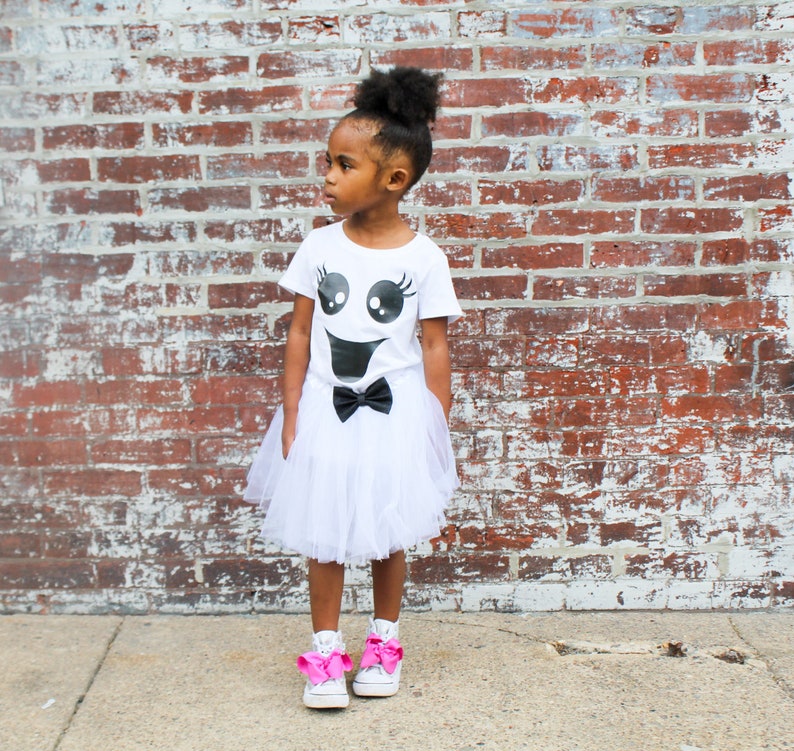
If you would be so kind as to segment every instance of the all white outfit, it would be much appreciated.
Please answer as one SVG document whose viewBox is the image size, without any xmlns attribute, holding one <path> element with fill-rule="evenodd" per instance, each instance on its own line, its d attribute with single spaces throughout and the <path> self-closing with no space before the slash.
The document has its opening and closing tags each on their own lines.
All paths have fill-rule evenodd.
<svg viewBox="0 0 794 751">
<path fill-rule="evenodd" d="M 311 334 L 310 360 L 299 405 L 296 439 L 286 460 L 282 458 L 281 435 L 284 414 L 279 407 L 250 469 L 244 499 L 267 511 L 261 535 L 323 563 L 381 559 L 439 534 L 445 509 L 458 483 L 447 425 L 441 405 L 425 384 L 417 321 L 442 316 L 452 322 L 462 315 L 451 281 L 447 260 L 440 248 L 427 237 L 418 233 L 411 242 L 397 249 L 384 250 L 361 247 L 347 238 L 341 222 L 312 231 L 301 245 L 279 283 L 286 289 L 315 300 Z M 364 395 L 377 392 L 369 404 Z M 338 412 L 335 402 L 347 402 Z"/>
</svg>

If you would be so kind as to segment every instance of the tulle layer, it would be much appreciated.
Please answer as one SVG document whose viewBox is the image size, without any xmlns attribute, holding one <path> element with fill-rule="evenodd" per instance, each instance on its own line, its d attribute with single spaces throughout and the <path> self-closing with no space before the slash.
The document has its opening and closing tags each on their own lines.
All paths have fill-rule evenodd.
<svg viewBox="0 0 794 751">
<path fill-rule="evenodd" d="M 440 403 L 426 386 L 421 367 L 403 370 L 387 379 L 394 399 L 390 413 L 385 415 L 363 405 L 345 422 L 341 422 L 333 407 L 332 386 L 308 376 L 300 402 L 297 436 L 286 461 L 281 457 L 282 410 L 278 409 L 250 469 L 244 499 L 267 511 L 261 536 L 324 563 L 381 559 L 439 534 L 444 521 L 444 510 L 458 483 L 448 429 Z"/>
</svg>

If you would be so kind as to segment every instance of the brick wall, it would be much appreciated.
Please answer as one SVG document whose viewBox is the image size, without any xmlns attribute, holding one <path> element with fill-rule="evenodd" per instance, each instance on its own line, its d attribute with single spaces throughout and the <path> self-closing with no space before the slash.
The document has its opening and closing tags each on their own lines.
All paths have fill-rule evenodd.
<svg viewBox="0 0 794 751">
<path fill-rule="evenodd" d="M 353 84 L 372 67 L 407 62 L 445 71 L 444 103 L 431 172 L 405 203 L 410 221 L 445 246 L 467 317 L 452 330 L 455 402 L 451 424 L 463 482 L 442 537 L 411 556 L 408 604 L 412 607 L 491 609 L 758 607 L 794 603 L 794 366 L 794 207 L 792 183 L 794 12 L 791 2 L 447 2 L 428 0 L 102 0 L 0 0 L 0 222 L 1 423 L 0 580 L 3 610 L 47 612 L 222 612 L 306 607 L 303 562 L 257 539 L 258 516 L 239 499 L 247 465 L 275 407 L 289 299 L 275 285 L 300 237 L 327 217 L 315 197 L 329 128 L 348 107 Z M 352 570 L 344 606 L 366 608 L 370 602 L 364 567 Z"/>
</svg>

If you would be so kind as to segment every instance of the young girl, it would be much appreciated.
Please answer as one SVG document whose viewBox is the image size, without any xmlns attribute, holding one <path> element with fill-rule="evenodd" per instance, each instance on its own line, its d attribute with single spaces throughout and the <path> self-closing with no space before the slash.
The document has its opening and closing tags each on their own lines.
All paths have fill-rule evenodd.
<svg viewBox="0 0 794 751">
<path fill-rule="evenodd" d="M 307 677 L 303 700 L 309 708 L 343 708 L 350 702 L 343 672 L 353 668 L 338 628 L 346 561 L 371 561 L 375 613 L 353 689 L 357 696 L 390 696 L 398 691 L 403 653 L 397 634 L 406 567 L 404 549 L 439 534 L 445 507 L 458 484 L 447 424 L 451 398 L 447 324 L 461 316 L 444 254 L 430 239 L 413 231 L 399 215 L 399 201 L 427 169 L 432 151 L 429 123 L 436 117 L 439 77 L 414 68 L 396 68 L 387 73 L 375 71 L 357 87 L 354 109 L 333 129 L 326 154 L 325 201 L 344 221 L 312 231 L 300 246 L 279 284 L 295 294 L 293 315 L 286 342 L 282 407 L 278 410 L 250 470 L 245 498 L 268 511 L 261 534 L 307 556 L 313 635 L 312 650 L 298 658 L 298 667 Z"/>
</svg>

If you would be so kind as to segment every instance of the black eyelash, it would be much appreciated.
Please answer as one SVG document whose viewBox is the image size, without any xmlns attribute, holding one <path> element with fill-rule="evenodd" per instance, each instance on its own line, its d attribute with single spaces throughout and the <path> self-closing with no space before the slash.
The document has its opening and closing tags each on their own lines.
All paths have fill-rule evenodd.
<svg viewBox="0 0 794 751">
<path fill-rule="evenodd" d="M 416 291 L 409 293 L 407 291 L 413 283 L 412 279 L 406 281 L 406 274 L 403 274 L 402 278 L 398 284 L 396 285 L 404 298 L 416 295 Z"/>
<path fill-rule="evenodd" d="M 317 273 L 317 282 L 318 286 L 320 285 L 327 275 L 327 271 L 324 263 L 323 266 L 316 269 Z"/>
</svg>

